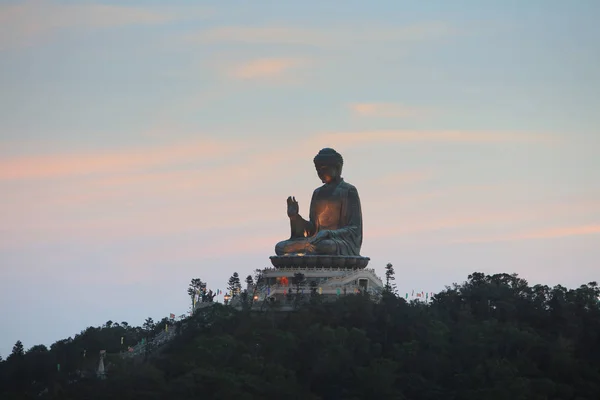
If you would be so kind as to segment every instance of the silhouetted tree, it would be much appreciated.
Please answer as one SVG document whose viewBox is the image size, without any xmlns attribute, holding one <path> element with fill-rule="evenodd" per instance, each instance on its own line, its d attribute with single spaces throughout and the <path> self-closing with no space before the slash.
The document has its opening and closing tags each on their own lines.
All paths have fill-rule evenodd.
<svg viewBox="0 0 600 400">
<path fill-rule="evenodd" d="M 395 276 L 394 278 L 395 272 L 392 264 L 388 263 L 385 268 L 386 269 L 385 273 L 385 277 L 386 281 L 384 288 L 384 291 L 391 294 L 396 294 L 396 286 L 394 282 L 395 278 Z"/>
<path fill-rule="evenodd" d="M 258 286 L 262 284 L 263 282 L 263 273 L 261 269 L 255 269 L 254 274 L 254 283 Z"/>
<path fill-rule="evenodd" d="M 206 292 L 206 283 L 199 278 L 193 278 L 188 286 L 187 293 L 191 300 L 193 309 L 195 305 L 196 299 L 201 299 L 203 294 Z"/>
<path fill-rule="evenodd" d="M 19 340 L 18 340 L 13 347 L 11 355 L 8 357 L 23 357 L 25 353 L 24 351 L 24 347 L 21 341 Z"/>
<path fill-rule="evenodd" d="M 296 289 L 296 294 L 298 295 L 300 291 L 300 286 L 304 283 L 305 279 L 305 275 L 301 273 L 295 273 L 293 277 L 292 278 L 292 283 L 295 285 Z"/>
<path fill-rule="evenodd" d="M 213 302 L 213 300 L 216 295 L 212 290 L 208 290 L 208 292 L 204 292 L 201 297 L 202 302 Z"/>
<path fill-rule="evenodd" d="M 251 275 L 248 275 L 245 280 L 247 287 L 248 292 L 248 296 L 252 297 L 254 294 L 256 289 L 253 278 Z"/>
<path fill-rule="evenodd" d="M 229 278 L 228 283 L 227 290 L 231 293 L 232 297 L 234 297 L 239 294 L 240 294 L 242 287 L 241 289 L 241 284 L 239 276 L 237 272 L 234 272 L 232 276 Z"/>
<path fill-rule="evenodd" d="M 142 326 L 143 329 L 147 332 L 153 331 L 155 328 L 155 324 L 152 318 L 150 317 L 148 317 Z"/>
</svg>

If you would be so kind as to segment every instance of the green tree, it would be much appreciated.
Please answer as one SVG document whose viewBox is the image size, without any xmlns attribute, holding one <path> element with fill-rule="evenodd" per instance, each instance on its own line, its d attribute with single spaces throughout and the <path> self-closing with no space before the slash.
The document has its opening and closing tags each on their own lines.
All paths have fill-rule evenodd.
<svg viewBox="0 0 600 400">
<path fill-rule="evenodd" d="M 202 296 L 206 291 L 206 283 L 199 278 L 193 278 L 188 286 L 187 293 L 191 300 L 192 308 L 195 308 L 196 298 L 202 298 Z"/>
<path fill-rule="evenodd" d="M 395 272 L 392 264 L 388 263 L 385 268 L 386 269 L 385 274 L 385 282 L 384 291 L 388 293 L 393 294 L 395 295 L 397 291 L 395 283 L 394 284 L 395 278 Z"/>
<path fill-rule="evenodd" d="M 242 299 L 247 308 L 251 307 L 251 306 L 253 302 L 254 295 L 256 292 L 256 286 L 254 285 L 254 281 L 252 275 L 248 275 L 245 280 L 245 281 L 247 285 L 247 289 L 242 290 L 243 295 L 245 291 L 245 294 Z"/>
<path fill-rule="evenodd" d="M 254 274 L 254 279 L 253 277 L 254 282 L 257 286 L 261 286 L 259 285 L 263 284 L 263 271 L 260 269 L 255 269 Z"/>
<path fill-rule="evenodd" d="M 230 278 L 229 277 L 227 288 L 228 292 L 231 293 L 232 297 L 234 297 L 239 294 L 240 294 L 242 287 L 241 289 L 241 284 L 239 276 L 237 272 L 234 272 Z"/>
<path fill-rule="evenodd" d="M 155 328 L 155 324 L 152 318 L 150 317 L 148 317 L 145 321 L 142 327 L 144 330 L 144 331 L 149 332 L 153 331 Z"/>
<path fill-rule="evenodd" d="M 214 299 L 215 296 L 216 298 L 216 292 L 215 294 L 212 290 L 208 290 L 208 292 L 204 292 L 201 297 L 201 301 L 204 302 L 210 302 L 212 303 Z"/>
<path fill-rule="evenodd" d="M 23 357 L 25 353 L 23 344 L 22 343 L 20 340 L 18 340 L 13 347 L 11 355 L 8 357 L 12 357 L 14 358 L 19 357 Z"/>
<path fill-rule="evenodd" d="M 301 273 L 295 273 L 293 277 L 292 278 L 292 282 L 295 286 L 297 296 L 300 292 L 300 287 L 305 281 L 305 275 Z"/>
</svg>

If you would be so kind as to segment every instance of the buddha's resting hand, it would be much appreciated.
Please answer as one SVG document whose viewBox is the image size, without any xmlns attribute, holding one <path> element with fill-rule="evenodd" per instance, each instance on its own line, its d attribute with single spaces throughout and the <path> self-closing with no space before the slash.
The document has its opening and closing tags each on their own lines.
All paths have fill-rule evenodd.
<svg viewBox="0 0 600 400">
<path fill-rule="evenodd" d="M 298 203 L 295 198 L 296 197 L 289 196 L 287 199 L 287 211 L 288 217 L 292 218 L 298 216 L 299 211 L 299 207 Z"/>
<path fill-rule="evenodd" d="M 305 245 L 305 252 L 310 254 L 315 252 L 316 248 L 316 246 L 310 242 L 307 242 Z"/>
<path fill-rule="evenodd" d="M 322 241 L 323 240 L 330 238 L 331 234 L 332 233 L 328 230 L 321 230 L 313 237 L 309 239 L 309 243 L 313 244 L 313 245 L 318 243 Z"/>
</svg>

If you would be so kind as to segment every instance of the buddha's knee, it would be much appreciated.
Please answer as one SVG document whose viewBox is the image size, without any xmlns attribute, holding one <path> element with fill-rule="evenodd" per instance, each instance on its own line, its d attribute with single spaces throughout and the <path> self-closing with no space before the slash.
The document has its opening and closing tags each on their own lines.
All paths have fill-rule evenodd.
<svg viewBox="0 0 600 400">
<path fill-rule="evenodd" d="M 332 240 L 330 240 L 326 239 L 319 242 L 315 247 L 315 253 L 317 254 L 328 255 L 333 255 L 337 254 L 337 247 L 336 243 Z"/>
<path fill-rule="evenodd" d="M 282 241 L 278 243 L 277 243 L 275 247 L 275 254 L 279 256 L 283 255 L 286 253 L 285 249 L 288 241 Z"/>
</svg>

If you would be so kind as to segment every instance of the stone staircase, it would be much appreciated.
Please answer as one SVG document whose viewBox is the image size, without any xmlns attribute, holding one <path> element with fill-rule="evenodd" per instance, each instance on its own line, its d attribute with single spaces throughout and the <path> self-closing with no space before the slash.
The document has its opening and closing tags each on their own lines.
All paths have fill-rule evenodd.
<svg viewBox="0 0 600 400">
<path fill-rule="evenodd" d="M 178 331 L 175 325 L 171 325 L 168 331 L 162 331 L 147 341 L 143 341 L 131 347 L 131 351 L 121 353 L 122 358 L 133 358 L 147 354 L 149 352 L 153 352 L 158 350 L 177 336 Z M 212 303 L 197 303 L 195 313 L 202 309 L 215 305 L 216 303 L 210 302 Z M 185 326 L 186 322 L 182 320 L 180 323 Z"/>
</svg>

